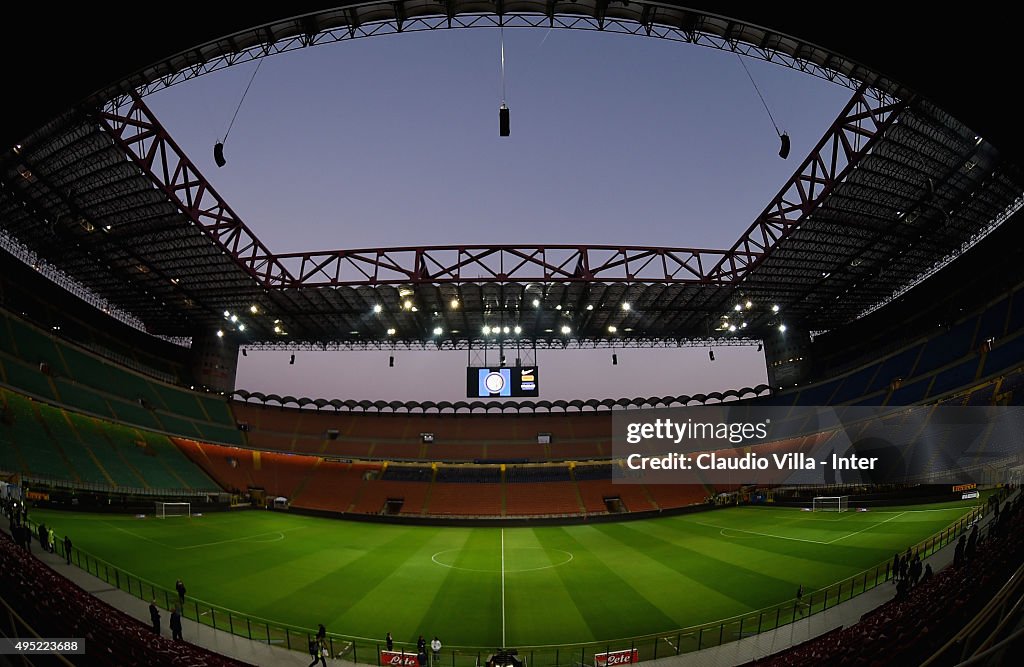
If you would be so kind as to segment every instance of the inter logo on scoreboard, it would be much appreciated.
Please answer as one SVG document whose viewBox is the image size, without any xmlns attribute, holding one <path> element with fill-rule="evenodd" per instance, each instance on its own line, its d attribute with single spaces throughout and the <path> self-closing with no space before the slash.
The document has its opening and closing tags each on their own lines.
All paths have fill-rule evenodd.
<svg viewBox="0 0 1024 667">
<path fill-rule="evenodd" d="M 467 397 L 474 398 L 517 397 L 539 397 L 538 370 L 536 366 L 516 366 L 512 367 L 467 367 Z"/>
</svg>

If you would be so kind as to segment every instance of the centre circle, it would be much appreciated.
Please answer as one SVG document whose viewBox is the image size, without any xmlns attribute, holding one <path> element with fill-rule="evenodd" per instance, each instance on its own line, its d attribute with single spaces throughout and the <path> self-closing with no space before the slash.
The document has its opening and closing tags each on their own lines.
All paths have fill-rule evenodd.
<svg viewBox="0 0 1024 667">
<path fill-rule="evenodd" d="M 567 564 L 575 558 L 572 553 L 561 549 L 538 547 L 505 547 L 504 552 L 504 568 L 502 568 L 502 558 L 499 552 L 488 549 L 450 549 L 437 552 L 430 559 L 436 564 L 447 568 L 465 571 L 497 574 L 503 571 L 507 574 L 547 570 Z"/>
</svg>

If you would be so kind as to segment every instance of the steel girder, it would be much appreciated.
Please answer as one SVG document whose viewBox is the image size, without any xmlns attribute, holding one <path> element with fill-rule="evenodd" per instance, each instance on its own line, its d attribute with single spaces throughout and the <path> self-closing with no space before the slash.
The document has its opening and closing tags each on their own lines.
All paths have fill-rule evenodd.
<svg viewBox="0 0 1024 667">
<path fill-rule="evenodd" d="M 449 29 L 484 28 L 539 28 L 596 31 L 661 39 L 737 53 L 787 67 L 854 89 L 863 81 L 874 81 L 877 87 L 903 98 L 908 91 L 898 83 L 854 61 L 816 45 L 767 28 L 686 7 L 683 3 L 636 1 L 612 4 L 605 0 L 519 0 L 514 7 L 471 0 L 388 0 L 381 2 L 342 2 L 335 8 L 255 26 L 178 53 L 136 73 L 119 84 L 98 92 L 101 103 L 134 90 L 144 95 L 219 70 L 265 57 L 309 47 L 369 37 Z"/>
<path fill-rule="evenodd" d="M 547 337 L 506 337 L 499 340 L 469 337 L 443 340 L 403 339 L 296 341 L 266 341 L 242 342 L 241 347 L 251 350 L 268 351 L 332 351 L 347 350 L 395 352 L 399 351 L 434 350 L 461 351 L 480 350 L 496 351 L 500 349 L 510 352 L 518 350 L 606 349 L 612 351 L 627 349 L 662 349 L 752 347 L 762 344 L 761 338 L 741 337 L 729 337 L 721 335 L 717 337 L 685 337 L 673 338 L 628 336 L 612 338 L 589 337 L 585 338 Z"/>
<path fill-rule="evenodd" d="M 739 282 L 781 242 L 794 232 L 819 206 L 845 177 L 872 148 L 876 141 L 909 104 L 909 100 L 898 100 L 862 84 L 821 139 L 796 172 L 754 222 L 709 274 L 712 282 Z"/>
<path fill-rule="evenodd" d="M 637 248 L 549 246 L 541 247 L 448 247 L 404 249 L 344 250 L 322 253 L 296 253 L 278 256 L 279 261 L 292 268 L 300 286 L 319 286 L 465 282 L 477 279 L 499 282 L 574 282 L 579 281 L 674 282 L 727 285 L 740 283 L 780 242 L 790 235 L 831 193 L 835 185 L 850 172 L 909 104 L 862 84 L 818 144 L 744 235 L 727 251 L 680 248 Z"/>
<path fill-rule="evenodd" d="M 286 254 L 275 256 L 282 264 L 293 269 L 294 281 L 291 285 L 278 281 L 267 286 L 280 288 L 373 285 L 410 285 L 479 282 L 516 283 L 623 282 L 705 284 L 709 282 L 708 270 L 723 260 L 724 251 L 683 248 L 548 245 L 544 246 L 447 246 L 412 248 L 386 248 Z"/>
<path fill-rule="evenodd" d="M 99 112 L 98 121 L 127 155 L 185 215 L 241 268 L 260 284 L 295 283 L 293 278 L 263 243 L 255 236 L 198 170 L 138 96 L 133 93 L 128 97 L 126 106 L 117 109 L 109 108 Z"/>
<path fill-rule="evenodd" d="M 126 107 L 101 111 L 100 123 L 137 166 L 143 169 L 172 202 L 243 270 L 266 289 L 371 285 L 417 285 L 484 281 L 502 283 L 625 282 L 736 285 L 813 212 L 871 148 L 908 104 L 862 84 L 808 157 L 742 237 L 727 251 L 687 248 L 592 246 L 453 246 L 343 250 L 275 255 L 254 235 L 188 159 L 137 94 L 130 94 Z"/>
</svg>

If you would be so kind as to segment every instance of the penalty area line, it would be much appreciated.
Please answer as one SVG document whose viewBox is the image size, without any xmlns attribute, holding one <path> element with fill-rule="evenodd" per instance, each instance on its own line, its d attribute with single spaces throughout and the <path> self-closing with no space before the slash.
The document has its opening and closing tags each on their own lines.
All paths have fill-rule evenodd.
<svg viewBox="0 0 1024 667">
<path fill-rule="evenodd" d="M 692 522 L 702 526 L 718 529 L 721 531 L 731 531 L 778 539 L 803 542 L 807 543 L 824 544 L 829 544 L 829 542 L 788 536 L 784 536 L 728 527 L 720 526 L 697 521 Z"/>
<path fill-rule="evenodd" d="M 157 545 L 163 548 L 176 548 L 161 542 L 116 525 L 108 521 L 101 520 L 101 522 L 117 530 L 132 536 L 138 539 L 144 540 Z"/>
<path fill-rule="evenodd" d="M 261 542 L 266 542 L 279 541 L 284 539 L 284 533 L 286 533 L 306 528 L 303 526 L 277 531 L 270 531 L 263 533 L 236 538 L 185 546 L 173 547 L 178 550 L 185 550 L 208 547 L 237 542 L 239 542 L 272 535 L 279 535 L 281 539 L 275 540 L 266 540 Z"/>
<path fill-rule="evenodd" d="M 825 543 L 826 544 L 830 544 L 864 532 L 900 517 L 908 512 L 901 512 L 883 521 L 872 524 L 858 531 L 841 536 Z"/>
</svg>

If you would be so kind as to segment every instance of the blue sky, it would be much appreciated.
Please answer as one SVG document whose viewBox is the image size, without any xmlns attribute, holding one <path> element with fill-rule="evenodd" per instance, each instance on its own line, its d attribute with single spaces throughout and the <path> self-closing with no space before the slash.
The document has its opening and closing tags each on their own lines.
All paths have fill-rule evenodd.
<svg viewBox="0 0 1024 667">
<path fill-rule="evenodd" d="M 511 110 L 511 137 L 498 138 L 497 110 L 501 100 L 498 30 L 474 29 L 380 37 L 312 48 L 265 59 L 226 142 L 227 167 L 213 166 L 211 145 L 222 137 L 255 65 L 236 66 L 159 92 L 146 99 L 169 131 L 253 231 L 275 252 L 390 246 L 493 243 L 641 244 L 717 248 L 730 246 L 766 205 L 828 127 L 850 95 L 850 90 L 775 65 L 745 60 L 781 127 L 793 137 L 793 152 L 786 162 L 777 157 L 778 139 L 736 55 L 690 45 L 603 33 L 505 29 L 507 103 Z M 465 353 L 398 353 L 395 368 L 387 368 L 387 352 L 299 353 L 295 367 L 287 365 L 287 354 L 253 353 L 240 359 L 237 387 L 283 394 L 396 400 L 457 399 L 463 397 Z M 765 382 L 763 355 L 749 348 L 720 348 L 712 365 L 705 349 L 619 351 L 619 366 L 610 366 L 610 351 L 540 352 L 543 399 L 697 393 Z"/>
</svg>

